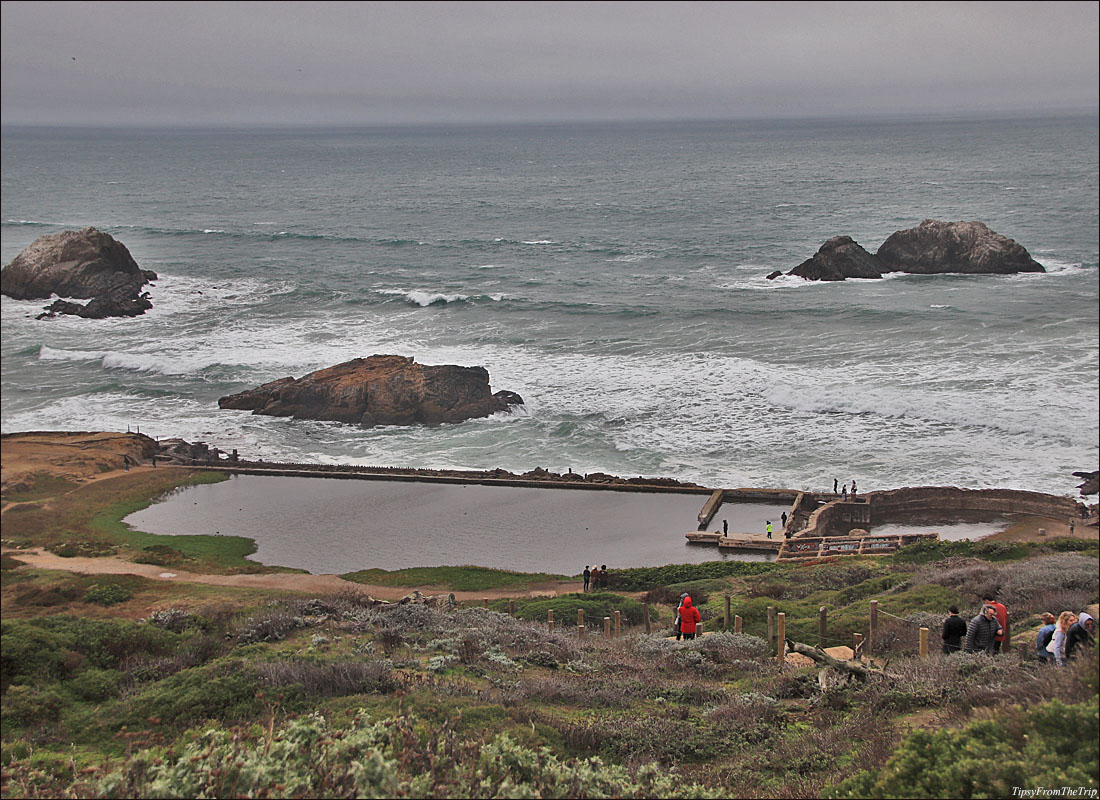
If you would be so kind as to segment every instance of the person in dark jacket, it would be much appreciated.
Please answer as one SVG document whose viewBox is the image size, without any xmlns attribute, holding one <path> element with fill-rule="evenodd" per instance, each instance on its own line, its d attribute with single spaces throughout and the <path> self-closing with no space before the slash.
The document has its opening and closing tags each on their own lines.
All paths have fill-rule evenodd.
<svg viewBox="0 0 1100 800">
<path fill-rule="evenodd" d="M 992 606 L 986 605 L 979 614 L 972 618 L 967 630 L 964 650 L 968 653 L 988 652 L 992 653 L 996 636 L 1001 629 L 996 618 L 996 611 Z"/>
<path fill-rule="evenodd" d="M 993 649 L 994 654 L 1000 653 L 1002 646 L 1007 638 L 1008 630 L 1007 609 L 1005 605 L 996 600 L 991 593 L 986 593 L 983 599 L 983 603 L 994 608 L 1000 630 L 995 638 Z"/>
<path fill-rule="evenodd" d="M 701 615 L 698 609 L 693 606 L 690 596 L 684 598 L 680 611 L 680 627 L 684 640 L 691 640 L 695 638 L 697 629 L 697 625 L 701 622 Z"/>
<path fill-rule="evenodd" d="M 1056 619 L 1052 613 L 1044 612 L 1041 616 L 1042 626 L 1037 633 L 1035 645 L 1036 655 L 1040 662 L 1045 663 L 1052 663 L 1054 660 L 1053 656 L 1047 649 L 1057 627 L 1056 623 Z"/>
<path fill-rule="evenodd" d="M 967 635 L 967 623 L 961 619 L 957 606 L 951 605 L 949 609 L 949 616 L 944 620 L 942 632 L 942 653 L 948 654 L 960 651 L 962 647 L 962 639 Z"/>
<path fill-rule="evenodd" d="M 591 572 L 588 565 L 585 565 L 583 573 L 583 592 L 589 592 L 590 588 L 591 576 Z"/>
<path fill-rule="evenodd" d="M 1065 653 L 1067 659 L 1072 659 L 1085 647 L 1092 648 L 1095 644 L 1094 636 L 1095 622 L 1089 613 L 1083 612 L 1078 616 L 1078 621 L 1071 626 L 1066 635 Z"/>
</svg>

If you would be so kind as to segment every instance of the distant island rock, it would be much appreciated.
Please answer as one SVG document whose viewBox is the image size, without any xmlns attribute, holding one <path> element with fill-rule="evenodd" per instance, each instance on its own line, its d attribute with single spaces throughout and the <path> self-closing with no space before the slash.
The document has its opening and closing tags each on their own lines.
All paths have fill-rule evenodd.
<svg viewBox="0 0 1100 800">
<path fill-rule="evenodd" d="M 839 236 L 828 239 L 813 257 L 805 261 L 787 274 L 811 280 L 840 281 L 850 278 L 881 278 L 883 271 L 881 262 L 857 243 L 849 236 Z"/>
<path fill-rule="evenodd" d="M 221 409 L 251 410 L 255 414 L 346 422 L 368 427 L 383 425 L 435 425 L 485 417 L 524 403 L 520 395 L 507 391 L 491 392 L 486 368 L 451 365 L 423 365 L 414 362 L 413 358 L 395 355 L 372 355 L 316 371 L 298 379 L 286 377 L 240 393 L 220 398 L 218 404 Z"/>
<path fill-rule="evenodd" d="M 839 236 L 828 239 L 813 257 L 786 274 L 811 280 L 840 281 L 850 278 L 881 278 L 885 273 L 936 274 L 950 273 L 973 274 L 1012 274 L 1024 272 L 1045 272 L 1044 267 L 1033 259 L 1025 248 L 1013 240 L 993 231 L 980 221 L 948 222 L 926 219 L 917 227 L 898 231 L 891 235 L 873 255 L 848 236 Z M 773 272 L 768 278 L 778 277 L 779 273 Z"/>
<path fill-rule="evenodd" d="M 926 219 L 917 227 L 895 232 L 881 245 L 876 254 L 888 272 L 898 271 L 914 274 L 938 274 L 942 273 L 987 274 L 1045 273 L 1044 267 L 1033 259 L 1026 249 L 1015 241 L 993 231 L 983 223 L 977 221 L 961 222 L 948 222 Z"/>
<path fill-rule="evenodd" d="M 58 234 L 40 236 L 0 271 L 0 293 L 21 300 L 47 299 L 53 294 L 63 298 L 91 299 L 89 303 L 81 304 L 62 299 L 53 302 L 39 318 L 64 314 L 93 318 L 138 316 L 153 306 L 142 288 L 149 282 L 157 280 L 156 272 L 141 269 L 123 244 L 109 235 L 89 227 L 79 231 L 68 230 Z"/>
</svg>

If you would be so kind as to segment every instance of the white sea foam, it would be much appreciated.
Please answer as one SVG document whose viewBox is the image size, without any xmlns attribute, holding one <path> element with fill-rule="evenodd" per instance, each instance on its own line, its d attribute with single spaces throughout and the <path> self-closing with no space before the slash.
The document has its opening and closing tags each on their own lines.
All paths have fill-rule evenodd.
<svg viewBox="0 0 1100 800">
<path fill-rule="evenodd" d="M 520 243 L 528 245 L 543 245 L 554 244 L 555 242 L 551 240 L 544 239 L 542 240 L 525 240 Z"/>
</svg>

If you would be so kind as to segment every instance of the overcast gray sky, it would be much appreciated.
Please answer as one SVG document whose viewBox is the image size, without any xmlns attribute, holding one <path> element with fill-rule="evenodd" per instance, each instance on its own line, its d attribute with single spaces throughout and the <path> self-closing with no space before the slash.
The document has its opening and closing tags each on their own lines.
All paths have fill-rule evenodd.
<svg viewBox="0 0 1100 800">
<path fill-rule="evenodd" d="M 2 107 L 3 124 L 306 124 L 704 118 L 1094 109 L 1098 106 L 1098 3 L 1057 3 L 737 3 L 546 3 L 542 2 L 376 3 L 41 3 L 5 1 L 2 5 Z"/>
</svg>

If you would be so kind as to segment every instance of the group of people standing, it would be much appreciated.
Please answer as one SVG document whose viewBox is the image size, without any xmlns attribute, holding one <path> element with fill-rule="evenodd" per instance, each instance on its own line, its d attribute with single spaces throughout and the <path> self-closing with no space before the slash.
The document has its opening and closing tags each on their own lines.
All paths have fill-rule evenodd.
<svg viewBox="0 0 1100 800">
<path fill-rule="evenodd" d="M 839 486 L 837 479 L 834 479 L 833 486 L 833 494 L 840 494 L 842 499 L 847 500 L 849 495 L 848 485 L 846 484 Z M 857 494 L 857 484 L 854 478 L 851 482 L 850 495 L 852 499 L 855 499 Z"/>
<path fill-rule="evenodd" d="M 608 588 L 608 574 L 606 565 L 594 566 L 585 565 L 583 573 L 583 592 L 597 591 Z"/>
<path fill-rule="evenodd" d="M 949 607 L 949 616 L 944 620 L 942 632 L 943 652 L 948 654 L 962 650 L 968 653 L 1000 653 L 1009 633 L 1007 607 L 988 594 L 983 600 L 982 610 L 967 623 L 960 617 L 957 606 Z M 1036 656 L 1040 661 L 1064 666 L 1068 659 L 1075 657 L 1078 647 L 1093 647 L 1095 622 L 1090 614 L 1084 612 L 1079 615 L 1065 610 L 1056 620 L 1053 614 L 1044 613 L 1040 616 L 1044 624 L 1036 637 Z"/>
</svg>

